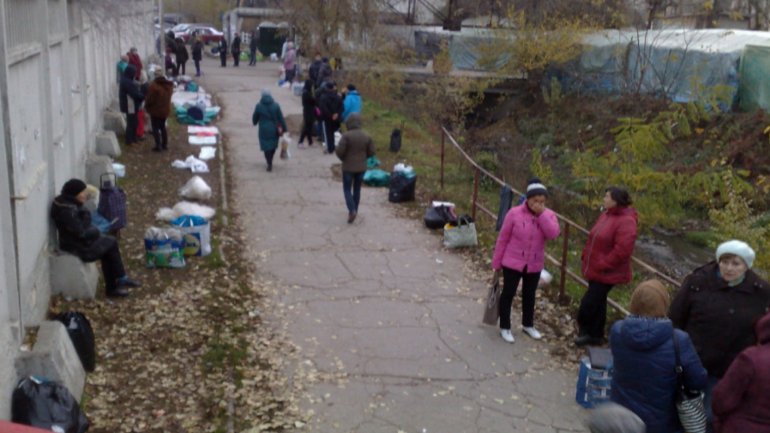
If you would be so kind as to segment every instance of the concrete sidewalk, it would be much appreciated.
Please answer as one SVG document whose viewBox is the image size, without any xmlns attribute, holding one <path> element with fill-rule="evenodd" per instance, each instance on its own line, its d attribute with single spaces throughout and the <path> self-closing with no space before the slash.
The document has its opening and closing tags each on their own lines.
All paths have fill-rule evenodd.
<svg viewBox="0 0 770 433">
<path fill-rule="evenodd" d="M 364 188 L 357 221 L 349 226 L 340 182 L 330 168 L 339 162 L 334 155 L 323 155 L 318 145 L 308 149 L 292 149 L 292 160 L 275 160 L 273 172 L 267 173 L 250 117 L 263 87 L 269 88 L 287 116 L 301 115 L 300 98 L 277 86 L 278 64 L 220 68 L 213 59 L 205 59 L 202 85 L 222 103 L 224 116 L 218 124 L 226 136 L 235 188 L 229 202 L 242 217 L 257 271 L 280 287 L 273 302 L 284 307 L 281 315 L 290 338 L 300 348 L 298 369 L 318 372 L 292 378 L 306 380 L 307 394 L 301 401 L 302 410 L 314 414 L 302 431 L 386 433 L 528 432 L 582 432 L 585 413 L 573 400 L 577 365 L 570 371 L 561 370 L 548 354 L 549 343 L 532 341 L 515 326 L 516 344 L 510 345 L 502 341 L 495 327 L 481 325 L 482 300 L 486 292 L 485 282 L 474 278 L 461 257 L 441 247 L 441 238 L 423 227 L 421 221 L 396 217 L 396 205 L 388 203 L 386 188 Z M 376 143 L 383 152 L 387 143 Z M 517 310 L 513 324 L 520 323 Z"/>
</svg>

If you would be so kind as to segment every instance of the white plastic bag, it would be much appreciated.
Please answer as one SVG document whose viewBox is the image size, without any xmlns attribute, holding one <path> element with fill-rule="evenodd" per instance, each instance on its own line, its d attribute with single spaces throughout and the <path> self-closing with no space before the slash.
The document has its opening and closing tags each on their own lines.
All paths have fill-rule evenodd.
<svg viewBox="0 0 770 433">
<path fill-rule="evenodd" d="M 180 195 L 185 198 L 199 200 L 206 200 L 211 198 L 212 192 L 211 188 L 201 177 L 196 175 L 191 178 L 179 191 Z"/>
<path fill-rule="evenodd" d="M 209 146 L 205 146 L 201 148 L 198 158 L 204 161 L 209 160 L 214 158 L 216 154 L 216 147 Z"/>
<path fill-rule="evenodd" d="M 286 132 L 279 138 L 280 158 L 286 160 L 290 159 L 291 155 L 289 150 L 291 143 L 291 138 L 288 132 Z"/>
</svg>

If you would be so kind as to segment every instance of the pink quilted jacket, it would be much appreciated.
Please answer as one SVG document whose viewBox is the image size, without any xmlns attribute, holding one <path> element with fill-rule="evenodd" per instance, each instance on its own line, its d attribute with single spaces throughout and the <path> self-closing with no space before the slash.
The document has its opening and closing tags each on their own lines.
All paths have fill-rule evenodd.
<svg viewBox="0 0 770 433">
<path fill-rule="evenodd" d="M 543 213 L 538 216 L 531 212 L 525 202 L 508 211 L 496 243 L 492 264 L 492 269 L 499 270 L 503 267 L 519 271 L 527 267 L 527 272 L 532 273 L 541 271 L 544 266 L 544 242 L 558 237 L 560 233 L 560 227 L 555 213 L 549 209 L 545 209 Z"/>
</svg>

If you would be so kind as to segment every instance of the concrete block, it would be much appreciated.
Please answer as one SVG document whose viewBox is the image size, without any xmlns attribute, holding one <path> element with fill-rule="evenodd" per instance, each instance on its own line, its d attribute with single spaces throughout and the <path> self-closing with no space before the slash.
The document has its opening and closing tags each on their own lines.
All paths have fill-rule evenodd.
<svg viewBox="0 0 770 433">
<path fill-rule="evenodd" d="M 12 335 L 12 329 L 18 329 L 18 327 L 4 326 L 0 328 L 0 389 L 5 390 L 0 396 L 0 419 L 11 419 L 11 390 L 16 386 L 17 382 L 14 366 L 15 359 L 18 355 L 18 350 L 19 344 L 16 338 Z M 0 425 L 0 432 L 4 431 Z"/>
<path fill-rule="evenodd" d="M 60 383 L 67 388 L 76 400 L 80 401 L 84 390 L 86 374 L 73 344 L 63 324 L 57 321 L 45 321 L 40 324 L 34 346 L 30 352 L 21 352 L 15 363 L 15 367 L 18 378 L 34 375 L 41 376 Z"/>
<path fill-rule="evenodd" d="M 116 135 L 114 131 L 105 131 L 96 134 L 95 141 L 96 146 L 95 147 L 97 155 L 106 155 L 114 158 L 121 156 L 121 149 Z"/>
<path fill-rule="evenodd" d="M 99 186 L 100 182 L 100 176 L 105 173 L 114 173 L 114 170 L 112 166 L 112 160 L 110 157 L 102 155 L 90 155 L 86 162 L 86 177 L 85 181 L 89 184 Z"/>
<path fill-rule="evenodd" d="M 122 113 L 118 111 L 105 110 L 103 118 L 103 129 L 107 131 L 113 131 L 115 134 L 124 135 L 126 130 L 126 121 Z"/>
<path fill-rule="evenodd" d="M 76 256 L 65 252 L 54 252 L 50 259 L 50 270 L 51 288 L 52 294 L 61 294 L 69 299 L 94 299 L 95 297 L 99 276 L 99 272 L 95 262 L 88 263 L 84 262 Z"/>
</svg>

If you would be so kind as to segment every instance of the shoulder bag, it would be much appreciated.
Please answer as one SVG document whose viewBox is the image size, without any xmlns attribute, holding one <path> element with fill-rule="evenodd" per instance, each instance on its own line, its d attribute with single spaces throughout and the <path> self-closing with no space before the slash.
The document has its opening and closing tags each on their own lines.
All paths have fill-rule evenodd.
<svg viewBox="0 0 770 433">
<path fill-rule="evenodd" d="M 704 403 L 704 396 L 702 392 L 688 389 L 684 383 L 683 370 L 680 357 L 679 343 L 674 329 L 672 337 L 675 351 L 676 363 L 675 367 L 676 375 L 676 406 L 679 419 L 684 429 L 685 433 L 705 433 L 707 430 L 707 421 Z"/>
<path fill-rule="evenodd" d="M 483 323 L 494 326 L 497 325 L 499 317 L 499 305 L 502 289 L 499 283 L 499 279 L 497 279 L 490 285 L 486 301 L 483 319 Z"/>
</svg>

